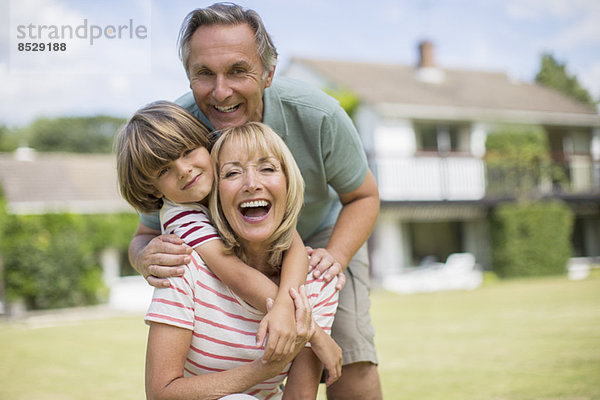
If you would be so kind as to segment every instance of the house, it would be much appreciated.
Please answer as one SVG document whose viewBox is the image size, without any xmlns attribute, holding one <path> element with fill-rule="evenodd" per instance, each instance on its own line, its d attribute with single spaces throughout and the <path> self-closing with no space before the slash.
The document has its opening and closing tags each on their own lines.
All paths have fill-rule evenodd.
<svg viewBox="0 0 600 400">
<path fill-rule="evenodd" d="M 600 257 L 600 116 L 595 109 L 545 87 L 532 83 L 519 82 L 503 73 L 497 72 L 442 68 L 435 63 L 433 43 L 426 41 L 419 45 L 419 60 L 415 66 L 293 58 L 282 74 L 333 91 L 350 91 L 360 100 L 353 117 L 379 186 L 381 201 L 381 212 L 370 242 L 373 278 L 380 280 L 390 274 L 433 258 L 443 262 L 451 253 L 473 253 L 479 265 L 490 267 L 490 242 L 488 230 L 488 213 L 498 202 L 513 195 L 509 192 L 490 194 L 493 177 L 488 176 L 484 162 L 486 136 L 499 124 L 517 124 L 543 127 L 548 136 L 553 160 L 562 166 L 569 181 L 558 188 L 544 188 L 543 197 L 560 197 L 570 205 L 576 216 L 573 238 L 575 257 Z"/>
<path fill-rule="evenodd" d="M 9 214 L 26 215 L 57 213 L 88 214 L 104 214 L 134 212 L 133 208 L 121 197 L 118 189 L 115 156 L 110 154 L 38 153 L 30 148 L 19 148 L 13 153 L 0 153 L 0 186 L 2 195 L 6 202 L 6 210 Z M 134 310 L 145 310 L 151 298 L 152 289 L 140 275 L 120 276 L 121 264 L 127 257 L 112 248 L 107 248 L 103 252 L 99 261 L 103 265 L 104 282 L 110 289 L 109 305 L 117 309 Z M 0 314 L 2 314 L 2 276 L 0 272 Z"/>
<path fill-rule="evenodd" d="M 0 153 L 0 185 L 7 203 L 7 212 L 13 214 L 29 215 L 34 214 L 54 213 L 99 214 L 104 213 L 133 212 L 131 206 L 123 200 L 119 193 L 116 174 L 116 160 L 113 154 L 38 153 L 32 148 L 20 147 L 13 153 Z"/>
</svg>

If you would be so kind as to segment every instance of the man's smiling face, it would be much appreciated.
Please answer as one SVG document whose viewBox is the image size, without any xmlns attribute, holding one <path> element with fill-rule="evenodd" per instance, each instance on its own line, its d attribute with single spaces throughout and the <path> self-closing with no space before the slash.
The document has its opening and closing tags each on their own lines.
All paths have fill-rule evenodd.
<svg viewBox="0 0 600 400">
<path fill-rule="evenodd" d="M 209 120 L 215 129 L 242 125 L 249 121 L 262 121 L 263 111 L 263 91 L 270 85 L 274 72 L 274 68 L 263 80 L 264 70 L 257 49 L 253 31 L 246 23 L 236 25 L 215 25 L 199 27 L 194 33 L 189 43 L 190 51 L 188 66 L 190 85 L 197 105 Z"/>
</svg>

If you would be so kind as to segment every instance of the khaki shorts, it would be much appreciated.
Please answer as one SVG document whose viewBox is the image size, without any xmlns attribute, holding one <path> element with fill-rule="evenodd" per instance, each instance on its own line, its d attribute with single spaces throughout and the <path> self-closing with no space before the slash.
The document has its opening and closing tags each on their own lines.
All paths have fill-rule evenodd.
<svg viewBox="0 0 600 400">
<path fill-rule="evenodd" d="M 374 341 L 374 329 L 371 322 L 370 313 L 370 286 L 369 267 L 367 247 L 364 243 L 351 261 L 345 272 L 346 283 L 339 295 L 339 302 L 332 328 L 332 337 L 343 350 L 343 365 L 366 361 L 374 364 L 378 364 Z M 305 244 L 313 248 L 325 248 L 333 228 L 326 228 L 305 240 Z"/>
</svg>

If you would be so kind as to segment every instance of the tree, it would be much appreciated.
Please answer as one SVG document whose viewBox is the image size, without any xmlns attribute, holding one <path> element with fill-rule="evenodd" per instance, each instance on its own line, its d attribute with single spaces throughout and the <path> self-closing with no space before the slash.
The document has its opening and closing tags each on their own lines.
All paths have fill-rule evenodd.
<svg viewBox="0 0 600 400">
<path fill-rule="evenodd" d="M 331 96 L 338 100 L 341 106 L 346 112 L 350 117 L 352 117 L 360 102 L 358 96 L 348 89 L 337 89 L 325 88 L 324 91 Z"/>
<path fill-rule="evenodd" d="M 56 151 L 83 153 L 111 153 L 114 137 L 118 130 L 124 123 L 124 119 L 107 116 L 95 116 L 93 117 L 80 117 L 40 118 L 36 120 L 23 130 L 23 136 L 27 138 L 29 146 L 43 152 Z"/>
<path fill-rule="evenodd" d="M 566 64 L 557 61 L 551 53 L 543 53 L 541 59 L 541 67 L 535 78 L 536 82 L 542 85 L 555 89 L 572 98 L 595 107 L 596 103 L 592 97 L 586 89 L 582 87 L 578 81 L 576 76 L 569 74 L 566 69 Z"/>
<path fill-rule="evenodd" d="M 4 125 L 0 125 L 0 152 L 7 152 L 14 151 L 18 146 L 18 135 L 6 126 Z"/>
<path fill-rule="evenodd" d="M 517 198 L 537 197 L 540 187 L 545 183 L 560 180 L 560 177 L 552 164 L 547 135 L 541 127 L 537 126 L 502 125 L 497 127 L 486 137 L 486 153 L 484 159 L 486 164 L 488 179 L 487 193 L 493 195 L 515 194 Z"/>
</svg>

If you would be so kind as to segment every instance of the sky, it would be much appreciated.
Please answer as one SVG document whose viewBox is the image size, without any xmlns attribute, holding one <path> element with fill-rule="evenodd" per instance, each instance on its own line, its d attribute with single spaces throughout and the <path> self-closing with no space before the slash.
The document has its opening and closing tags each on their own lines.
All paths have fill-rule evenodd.
<svg viewBox="0 0 600 400">
<path fill-rule="evenodd" d="M 361 61 L 415 66 L 418 57 L 417 44 L 425 38 L 435 45 L 435 62 L 441 67 L 505 72 L 513 78 L 531 83 L 539 70 L 541 54 L 549 51 L 596 98 L 600 98 L 600 1 L 595 0 L 286 0 L 239 0 L 238 4 L 256 10 L 261 16 L 279 51 L 278 71 L 284 70 L 292 57 Z M 140 107 L 157 99 L 173 100 L 188 90 L 188 82 L 177 54 L 176 42 L 181 23 L 189 11 L 213 3 L 194 0 L 0 0 L 0 123 L 12 127 L 24 126 L 38 117 L 110 115 L 128 117 Z M 26 50 L 24 45 L 37 46 L 47 42 L 56 42 L 59 47 L 35 52 Z"/>
</svg>

